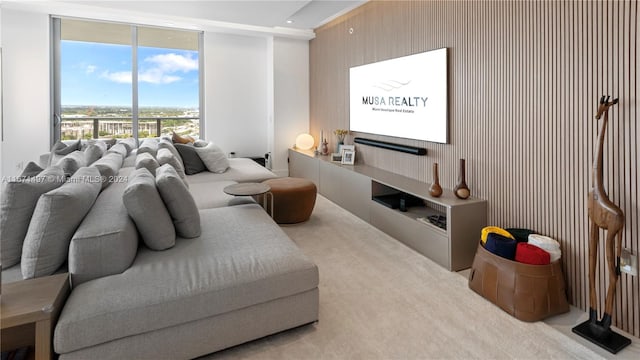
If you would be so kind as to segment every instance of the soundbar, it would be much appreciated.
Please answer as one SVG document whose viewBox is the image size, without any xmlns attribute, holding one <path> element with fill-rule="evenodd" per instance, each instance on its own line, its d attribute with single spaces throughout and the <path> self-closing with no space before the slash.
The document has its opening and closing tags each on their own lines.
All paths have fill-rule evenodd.
<svg viewBox="0 0 640 360">
<path fill-rule="evenodd" d="M 428 151 L 424 148 L 417 147 L 406 145 L 398 144 L 382 141 L 356 137 L 354 139 L 355 143 L 377 147 L 411 154 L 416 155 L 426 155 Z"/>
</svg>

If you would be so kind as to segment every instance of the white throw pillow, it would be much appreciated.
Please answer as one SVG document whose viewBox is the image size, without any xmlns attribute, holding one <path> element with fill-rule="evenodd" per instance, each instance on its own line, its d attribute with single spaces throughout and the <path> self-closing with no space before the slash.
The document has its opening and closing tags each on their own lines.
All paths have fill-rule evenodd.
<svg viewBox="0 0 640 360">
<path fill-rule="evenodd" d="M 225 154 L 219 147 L 212 143 L 210 143 L 204 147 L 193 147 L 207 168 L 211 172 L 218 173 L 222 173 L 226 171 L 229 166 L 229 162 Z"/>
</svg>

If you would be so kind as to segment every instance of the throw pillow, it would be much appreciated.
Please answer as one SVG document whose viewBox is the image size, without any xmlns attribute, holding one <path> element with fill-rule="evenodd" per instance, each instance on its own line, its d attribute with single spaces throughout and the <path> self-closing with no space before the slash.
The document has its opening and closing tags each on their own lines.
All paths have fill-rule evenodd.
<svg viewBox="0 0 640 360">
<path fill-rule="evenodd" d="M 172 142 L 168 139 L 162 139 L 158 144 L 158 149 L 166 148 L 167 149 L 178 159 L 183 168 L 184 168 L 181 157 L 179 153 Z"/>
<path fill-rule="evenodd" d="M 195 139 L 194 139 L 190 136 L 186 135 L 182 136 L 177 134 L 178 133 L 173 132 L 172 137 L 172 141 L 175 143 L 185 144 L 194 143 Z"/>
<path fill-rule="evenodd" d="M 196 151 L 192 144 L 182 144 L 176 143 L 174 145 L 180 155 L 183 162 L 186 175 L 191 175 L 199 173 L 207 170 L 205 165 Z"/>
<path fill-rule="evenodd" d="M 22 179 L 18 181 L 10 181 L 5 184 L 0 202 L 0 260 L 4 268 L 8 268 L 20 262 L 23 244 L 35 207 L 41 195 L 61 186 L 65 182 L 65 177 L 62 168 L 55 166 L 47 168 L 34 177 Z"/>
<path fill-rule="evenodd" d="M 121 143 L 117 143 L 117 144 L 111 147 L 107 152 L 108 153 L 117 153 L 121 155 L 123 159 L 126 158 L 129 153 L 129 151 L 125 145 Z"/>
<path fill-rule="evenodd" d="M 156 170 L 156 184 L 163 201 L 167 208 L 172 219 L 177 235 L 186 238 L 194 238 L 201 235 L 200 216 L 195 201 L 193 197 L 173 167 L 169 164 L 165 164 Z"/>
<path fill-rule="evenodd" d="M 194 142 L 194 146 L 197 147 L 205 147 L 210 143 L 204 140 L 200 139 Z"/>
<path fill-rule="evenodd" d="M 52 165 L 57 164 L 60 159 L 69 154 L 77 150 L 81 150 L 81 141 L 79 138 L 78 140 L 68 145 L 66 143 L 59 141 L 54 144 L 51 150 L 51 154 L 49 160 L 50 160 L 49 164 Z"/>
<path fill-rule="evenodd" d="M 135 165 L 135 169 L 146 168 L 150 173 L 155 175 L 156 169 L 160 166 L 157 160 L 149 153 L 139 153 L 136 157 Z"/>
<path fill-rule="evenodd" d="M 74 175 L 80 168 L 86 166 L 85 154 L 81 151 L 77 150 L 62 158 L 57 164 L 57 165 L 61 166 L 64 172 L 67 177 Z"/>
<path fill-rule="evenodd" d="M 101 180 L 102 184 L 100 189 L 103 190 L 113 182 L 116 180 L 116 176 L 123 163 L 123 160 L 120 154 L 114 153 L 109 153 L 103 157 L 92 164 L 91 166 L 96 167 L 100 173 Z"/>
<path fill-rule="evenodd" d="M 123 195 L 123 201 L 129 215 L 133 220 L 144 242 L 150 249 L 157 250 L 165 250 L 175 245 L 175 229 L 171 217 L 168 212 L 157 189 L 154 177 L 146 168 L 136 170 L 130 174 L 129 181 Z"/>
<path fill-rule="evenodd" d="M 143 153 L 148 153 L 152 155 L 155 159 L 157 153 L 158 147 L 158 141 L 155 141 L 155 139 L 147 139 L 138 147 L 137 154 L 139 155 Z"/>
<path fill-rule="evenodd" d="M 20 176 L 21 177 L 32 177 L 37 175 L 43 171 L 44 169 L 42 168 L 34 162 L 30 161 L 24 169 Z"/>
<path fill-rule="evenodd" d="M 196 154 L 198 154 L 208 170 L 215 173 L 222 173 L 226 171 L 229 166 L 229 162 L 226 155 L 219 147 L 212 143 L 210 143 L 205 147 L 195 147 Z"/>
<path fill-rule="evenodd" d="M 131 137 L 132 138 L 127 138 L 119 140 L 118 139 L 118 143 L 123 144 L 127 149 L 128 153 L 137 148 L 137 143 L 135 138 Z"/>
<path fill-rule="evenodd" d="M 170 150 L 165 148 L 160 148 L 157 153 L 157 161 L 160 166 L 167 164 L 173 167 L 176 171 L 180 178 L 185 178 L 185 172 L 183 167 L 181 163 L 176 156 L 173 155 Z"/>
<path fill-rule="evenodd" d="M 92 164 L 103 156 L 106 151 L 106 144 L 100 142 L 100 145 L 96 144 L 92 144 L 88 145 L 84 151 L 85 159 L 85 163 L 87 167 Z"/>
<path fill-rule="evenodd" d="M 24 241 L 21 260 L 21 270 L 24 279 L 50 275 L 54 273 L 67 259 L 69 243 L 75 231 L 93 204 L 100 191 L 101 183 L 95 180 L 100 176 L 98 170 L 94 167 L 82 167 L 69 180 L 61 186 L 42 195 L 38 201 Z"/>
</svg>

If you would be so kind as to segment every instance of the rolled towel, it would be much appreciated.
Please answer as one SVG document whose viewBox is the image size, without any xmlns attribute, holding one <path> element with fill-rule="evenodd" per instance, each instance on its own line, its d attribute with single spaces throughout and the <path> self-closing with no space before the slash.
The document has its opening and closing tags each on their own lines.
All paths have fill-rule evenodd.
<svg viewBox="0 0 640 360">
<path fill-rule="evenodd" d="M 485 249 L 494 254 L 510 260 L 514 259 L 516 251 L 516 245 L 517 243 L 515 239 L 504 236 L 497 233 L 492 232 L 487 235 L 485 246 Z"/>
<path fill-rule="evenodd" d="M 509 232 L 515 238 L 517 242 L 527 242 L 528 240 L 528 236 L 537 233 L 534 231 L 529 229 L 519 228 L 506 228 L 508 229 L 504 229 Z"/>
<path fill-rule="evenodd" d="M 532 245 L 536 246 L 548 252 L 551 258 L 550 261 L 554 262 L 561 258 L 561 251 L 559 242 L 549 237 L 538 234 L 531 234 L 528 238 L 528 243 Z"/>
<path fill-rule="evenodd" d="M 534 265 L 548 265 L 550 262 L 550 254 L 542 248 L 523 242 L 517 244 L 515 256 L 515 261 L 527 264 Z"/>
<path fill-rule="evenodd" d="M 484 228 L 483 227 L 481 234 L 481 242 L 483 245 L 486 243 L 487 237 L 489 233 L 496 233 L 508 238 L 514 239 L 514 237 L 507 231 L 499 227 L 493 226 L 489 226 Z"/>
</svg>

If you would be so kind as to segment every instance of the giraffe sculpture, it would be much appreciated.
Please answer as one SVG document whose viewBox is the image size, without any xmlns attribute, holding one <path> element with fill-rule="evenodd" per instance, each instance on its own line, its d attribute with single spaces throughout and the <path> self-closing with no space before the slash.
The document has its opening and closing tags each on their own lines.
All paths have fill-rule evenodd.
<svg viewBox="0 0 640 360">
<path fill-rule="evenodd" d="M 609 102 L 610 97 L 601 96 L 596 116 L 598 120 L 604 115 L 598 138 L 597 152 L 592 171 L 592 182 L 588 197 L 588 211 L 590 222 L 589 249 L 589 280 L 590 302 L 589 320 L 573 328 L 573 331 L 613 353 L 617 352 L 631 343 L 629 339 L 612 331 L 610 327 L 617 281 L 620 274 L 620 262 L 622 231 L 625 221 L 625 216 L 621 209 L 610 200 L 604 188 L 603 179 L 603 152 L 605 137 L 608 121 L 608 111 L 610 107 L 618 103 L 618 99 Z M 607 265 L 609 274 L 604 313 L 601 321 L 597 321 L 597 309 L 598 305 L 595 286 L 597 257 L 600 229 L 606 230 L 605 248 Z"/>
</svg>

